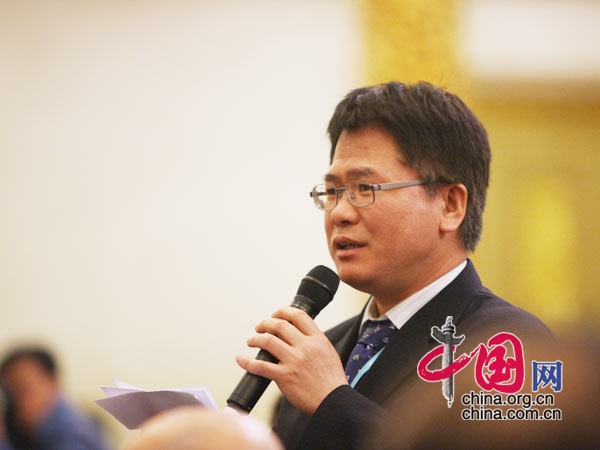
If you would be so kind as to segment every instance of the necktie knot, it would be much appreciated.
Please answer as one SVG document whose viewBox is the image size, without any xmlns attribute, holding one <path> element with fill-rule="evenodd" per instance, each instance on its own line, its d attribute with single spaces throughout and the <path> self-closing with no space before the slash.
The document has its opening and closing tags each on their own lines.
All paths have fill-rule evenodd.
<svg viewBox="0 0 600 450">
<path fill-rule="evenodd" d="M 358 342 L 362 345 L 377 349 L 380 349 L 388 343 L 392 335 L 396 332 L 396 328 L 389 319 L 379 321 L 367 321 L 363 332 Z"/>
<path fill-rule="evenodd" d="M 351 354 L 346 365 L 346 377 L 350 383 L 364 364 L 386 345 L 390 340 L 392 336 L 396 333 L 397 329 L 389 319 L 378 321 L 374 321 L 368 320 L 365 324 L 363 332 Z"/>
</svg>

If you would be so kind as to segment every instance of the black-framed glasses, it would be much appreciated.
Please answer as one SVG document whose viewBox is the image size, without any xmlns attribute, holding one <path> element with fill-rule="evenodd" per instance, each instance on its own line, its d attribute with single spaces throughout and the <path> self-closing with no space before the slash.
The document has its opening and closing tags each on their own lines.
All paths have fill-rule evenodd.
<svg viewBox="0 0 600 450">
<path fill-rule="evenodd" d="M 317 184 L 310 193 L 318 209 L 326 211 L 331 210 L 337 205 L 339 199 L 344 191 L 351 204 L 358 207 L 364 207 L 373 204 L 375 200 L 375 191 L 395 189 L 425 184 L 429 182 L 423 180 L 411 180 L 413 181 L 395 182 L 376 184 L 369 183 L 365 181 L 351 181 L 342 187 L 337 187 L 332 183 Z"/>
</svg>

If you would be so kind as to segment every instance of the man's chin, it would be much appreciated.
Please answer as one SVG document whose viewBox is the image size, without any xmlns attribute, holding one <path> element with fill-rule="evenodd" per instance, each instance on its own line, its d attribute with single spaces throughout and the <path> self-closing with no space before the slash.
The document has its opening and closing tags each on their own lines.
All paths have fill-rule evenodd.
<svg viewBox="0 0 600 450">
<path fill-rule="evenodd" d="M 337 270 L 341 281 L 355 289 L 362 292 L 369 292 L 369 287 L 371 284 L 371 278 L 366 275 L 368 274 L 361 273 L 357 271 L 342 268 Z"/>
</svg>

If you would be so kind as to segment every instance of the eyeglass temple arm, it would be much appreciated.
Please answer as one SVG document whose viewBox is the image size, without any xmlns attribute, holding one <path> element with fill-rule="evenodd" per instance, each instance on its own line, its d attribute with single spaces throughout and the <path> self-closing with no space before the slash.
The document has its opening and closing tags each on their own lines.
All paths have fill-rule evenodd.
<svg viewBox="0 0 600 450">
<path fill-rule="evenodd" d="M 373 191 L 380 190 L 386 190 L 398 188 L 414 186 L 429 183 L 424 180 L 411 180 L 413 181 L 398 182 L 384 183 L 371 185 Z"/>
</svg>

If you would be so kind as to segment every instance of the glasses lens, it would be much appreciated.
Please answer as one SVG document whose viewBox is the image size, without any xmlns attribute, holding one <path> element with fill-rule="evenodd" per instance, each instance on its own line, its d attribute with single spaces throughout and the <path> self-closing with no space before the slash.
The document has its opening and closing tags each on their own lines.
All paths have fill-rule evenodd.
<svg viewBox="0 0 600 450">
<path fill-rule="evenodd" d="M 347 184 L 346 188 L 348 196 L 352 204 L 359 207 L 371 205 L 374 201 L 374 192 L 371 184 L 363 181 L 352 181 Z"/>
<path fill-rule="evenodd" d="M 313 189 L 313 198 L 317 207 L 323 210 L 328 210 L 334 208 L 337 202 L 337 194 L 335 186 L 327 184 L 318 184 Z"/>
</svg>

